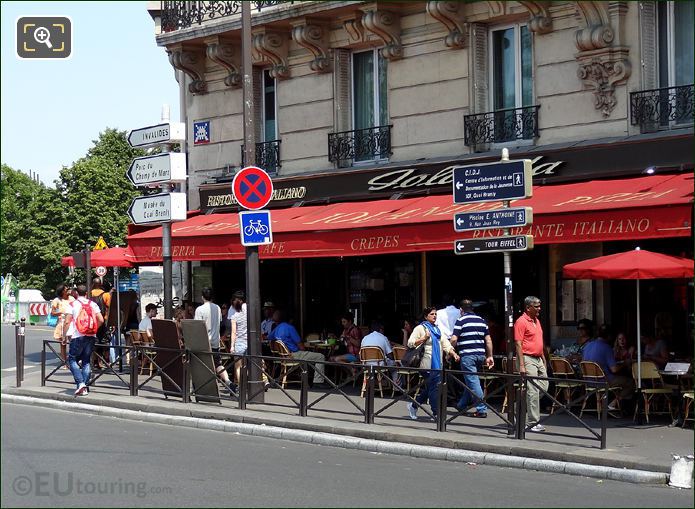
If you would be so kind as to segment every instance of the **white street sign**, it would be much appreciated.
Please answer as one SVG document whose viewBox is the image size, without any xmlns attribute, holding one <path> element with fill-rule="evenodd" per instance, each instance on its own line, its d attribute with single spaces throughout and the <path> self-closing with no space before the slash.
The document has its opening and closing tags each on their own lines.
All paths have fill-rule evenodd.
<svg viewBox="0 0 695 509">
<path fill-rule="evenodd" d="M 147 147 L 165 143 L 173 143 L 185 141 L 185 123 L 163 123 L 157 125 L 133 130 L 128 133 L 128 141 L 131 147 Z"/>
<path fill-rule="evenodd" d="M 95 270 L 97 276 L 102 277 L 106 275 L 107 271 L 106 267 L 102 266 L 97 266 Z"/>
<path fill-rule="evenodd" d="M 160 223 L 185 220 L 187 215 L 186 212 L 186 194 L 174 192 L 145 196 L 136 197 L 127 211 L 132 222 L 136 224 L 143 224 Z"/>
<path fill-rule="evenodd" d="M 170 182 L 184 182 L 186 179 L 186 155 L 182 153 L 169 152 L 150 156 L 141 157 L 134 159 L 126 173 L 126 177 L 136 186 L 142 186 L 150 184 L 158 184 Z"/>
</svg>

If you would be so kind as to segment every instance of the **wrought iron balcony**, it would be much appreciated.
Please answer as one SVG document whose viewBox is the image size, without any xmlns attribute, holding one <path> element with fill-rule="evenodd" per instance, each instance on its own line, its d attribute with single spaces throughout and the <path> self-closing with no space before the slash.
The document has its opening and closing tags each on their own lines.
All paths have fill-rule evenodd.
<svg viewBox="0 0 695 509">
<path fill-rule="evenodd" d="M 273 140 L 275 141 L 262 142 L 256 143 L 255 166 L 259 167 L 270 174 L 276 174 L 281 165 L 280 158 L 280 146 L 281 140 Z M 242 144 L 241 149 L 241 154 L 242 166 L 246 166 L 244 151 L 245 145 Z"/>
<path fill-rule="evenodd" d="M 515 140 L 525 140 L 539 137 L 538 124 L 538 115 L 539 105 L 518 108 L 512 108 L 477 114 L 464 116 L 464 137 L 466 146 L 474 146 L 482 144 L 507 142 Z"/>
<path fill-rule="evenodd" d="M 630 93 L 631 124 L 640 126 L 641 132 L 650 132 L 677 127 L 683 127 L 693 124 L 695 115 L 695 85 L 690 85 L 662 88 Z"/>
<path fill-rule="evenodd" d="M 162 1 L 162 12 L 161 23 L 163 33 L 190 27 L 196 23 L 200 25 L 205 21 L 236 15 L 240 15 L 242 1 L 199 0 L 195 1 L 166 1 Z M 291 1 L 274 1 L 251 1 L 251 8 L 259 11 L 263 9 L 285 3 L 295 3 Z"/>
<path fill-rule="evenodd" d="M 349 166 L 356 161 L 368 161 L 377 159 L 386 158 L 391 155 L 391 131 L 392 125 L 388 125 L 370 128 L 336 133 L 328 133 L 328 156 L 330 161 L 336 163 L 340 166 Z"/>
</svg>

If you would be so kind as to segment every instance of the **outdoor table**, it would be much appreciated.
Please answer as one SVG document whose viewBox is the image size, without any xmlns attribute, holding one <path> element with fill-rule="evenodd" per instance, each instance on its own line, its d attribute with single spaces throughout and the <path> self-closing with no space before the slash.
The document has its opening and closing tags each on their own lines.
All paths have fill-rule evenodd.
<svg viewBox="0 0 695 509">
<path fill-rule="evenodd" d="M 691 388 L 692 384 L 693 375 L 686 370 L 684 371 L 674 371 L 658 370 L 659 374 L 663 377 L 670 378 L 675 378 L 677 383 L 672 385 L 672 393 L 671 397 L 672 403 L 672 409 L 675 409 L 675 415 L 671 426 L 680 426 L 683 422 L 683 417 L 681 409 L 682 403 L 682 393 Z"/>
</svg>

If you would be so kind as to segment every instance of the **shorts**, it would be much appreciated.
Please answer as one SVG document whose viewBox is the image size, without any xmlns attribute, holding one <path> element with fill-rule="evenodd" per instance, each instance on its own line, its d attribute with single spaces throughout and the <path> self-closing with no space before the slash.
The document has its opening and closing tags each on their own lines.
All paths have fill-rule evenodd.
<svg viewBox="0 0 695 509">
<path fill-rule="evenodd" d="M 245 341 L 241 341 L 237 340 L 235 343 L 234 352 L 232 352 L 236 355 L 245 355 L 247 352 L 248 347 L 248 343 Z"/>
<path fill-rule="evenodd" d="M 215 368 L 217 368 L 223 365 L 220 353 L 220 348 L 211 348 L 213 355 L 213 360 Z"/>
<path fill-rule="evenodd" d="M 349 362 L 358 362 L 359 360 L 359 358 L 354 354 L 349 353 L 344 355 L 345 360 Z"/>
</svg>

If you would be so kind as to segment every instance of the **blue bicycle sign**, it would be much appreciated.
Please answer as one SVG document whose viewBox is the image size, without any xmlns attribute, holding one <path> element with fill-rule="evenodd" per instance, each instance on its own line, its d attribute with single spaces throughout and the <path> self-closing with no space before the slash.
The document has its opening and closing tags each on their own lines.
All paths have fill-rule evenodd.
<svg viewBox="0 0 695 509">
<path fill-rule="evenodd" d="M 245 246 L 254 246 L 268 244 L 272 244 L 271 218 L 270 211 L 264 210 L 258 211 L 244 211 L 239 213 L 239 225 L 241 236 L 241 243 Z"/>
</svg>

